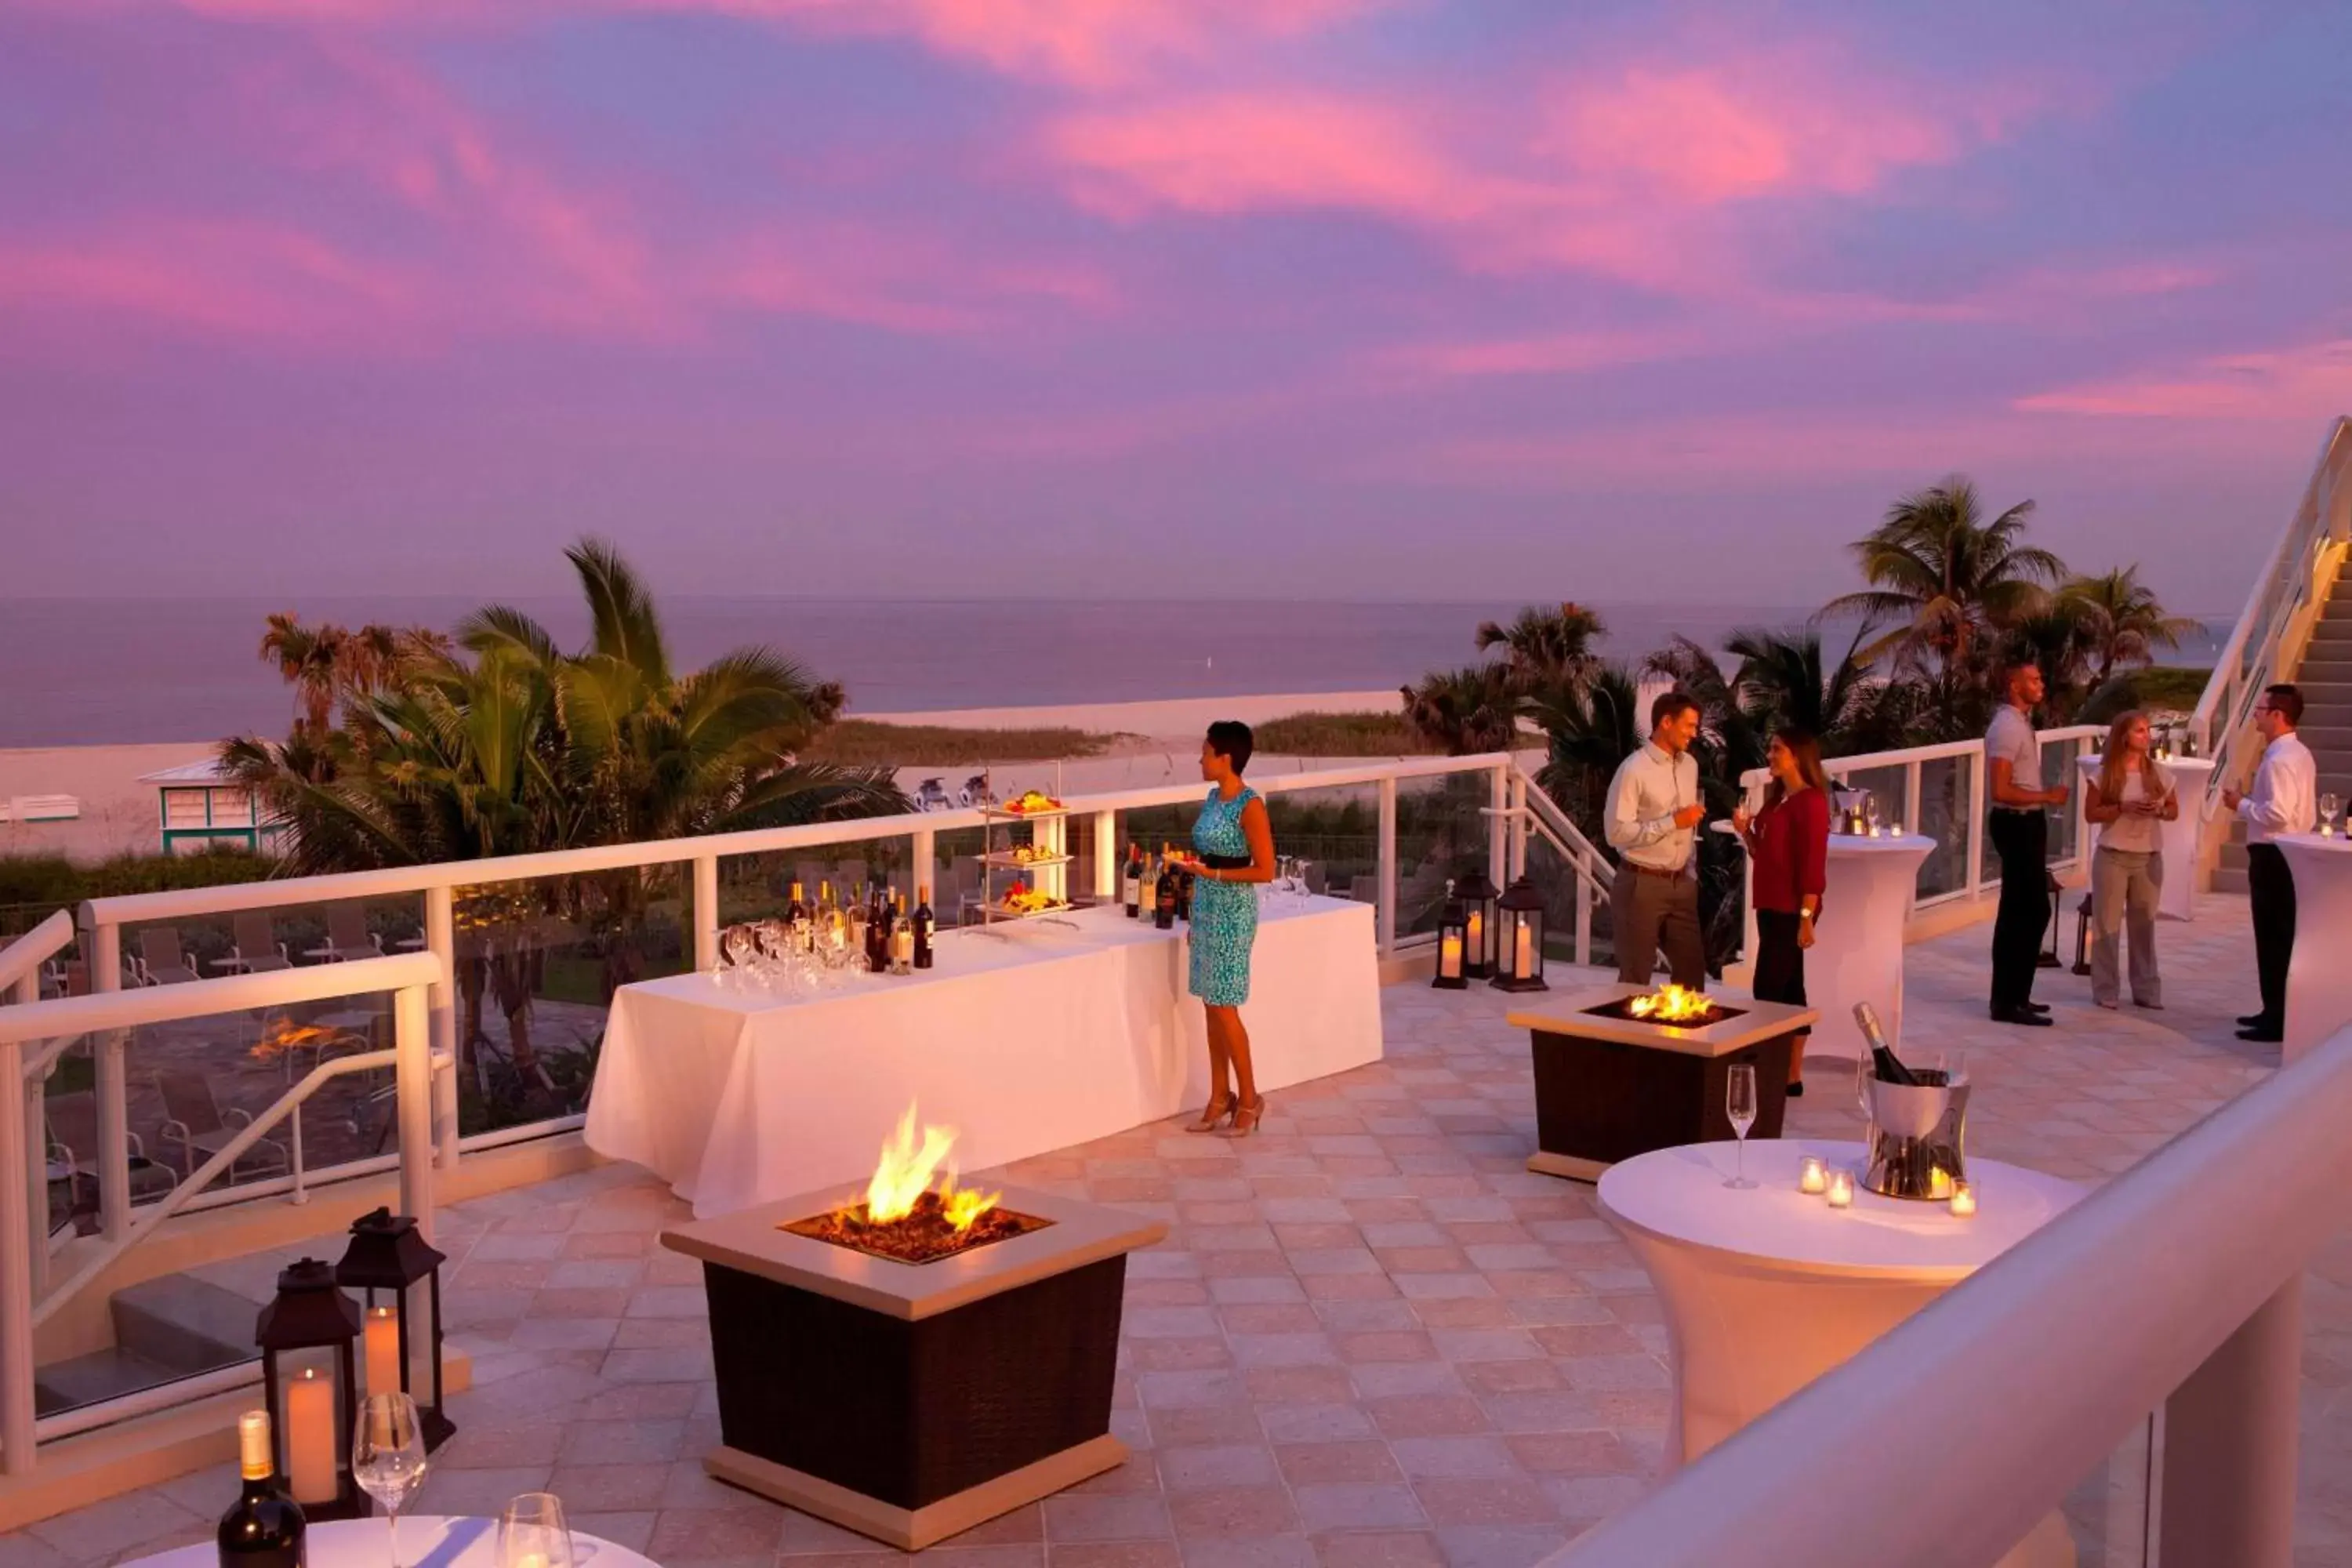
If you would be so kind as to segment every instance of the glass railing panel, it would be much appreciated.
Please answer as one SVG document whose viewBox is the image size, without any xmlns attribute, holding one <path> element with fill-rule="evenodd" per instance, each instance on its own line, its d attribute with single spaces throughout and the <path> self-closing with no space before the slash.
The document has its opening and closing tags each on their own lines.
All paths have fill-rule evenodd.
<svg viewBox="0 0 2352 1568">
<path fill-rule="evenodd" d="M 1402 780 L 1398 787 L 1397 905 L 1395 930 L 1400 938 L 1435 931 L 1443 916 L 1447 881 L 1488 869 L 1491 819 L 1481 813 L 1493 804 L 1488 773 L 1465 773 L 1431 778 Z"/>
<path fill-rule="evenodd" d="M 1916 831 L 1934 846 L 1919 868 L 1916 896 L 1924 900 L 1966 890 L 1968 872 L 1967 835 L 1969 817 L 1969 792 L 1972 771 L 1966 756 L 1931 759 L 1920 763 Z"/>
<path fill-rule="evenodd" d="M 1842 791 L 1868 791 L 1868 809 L 1874 812 L 1883 832 L 1906 821 L 1907 801 L 1907 768 L 1899 765 L 1861 768 L 1842 774 L 1837 784 Z"/>
<path fill-rule="evenodd" d="M 2075 1549 L 2078 1568 L 2147 1568 L 2156 1559 L 2151 1506 L 2158 1455 L 2157 1417 L 2151 1416 L 2137 1423 L 2107 1460 L 2094 1469 L 2063 1501 L 2062 1511 Z"/>
</svg>

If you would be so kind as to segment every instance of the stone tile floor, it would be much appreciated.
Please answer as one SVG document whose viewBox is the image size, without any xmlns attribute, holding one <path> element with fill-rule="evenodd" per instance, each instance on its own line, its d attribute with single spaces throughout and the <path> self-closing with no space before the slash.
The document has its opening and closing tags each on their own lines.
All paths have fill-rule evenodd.
<svg viewBox="0 0 2352 1568">
<path fill-rule="evenodd" d="M 1149 1211 L 1172 1225 L 1168 1242 L 1132 1259 L 1114 1426 L 1133 1454 L 1123 1468 L 933 1549 L 929 1557 L 966 1568 L 1519 1568 L 1643 1493 L 1659 1461 L 1668 1406 L 1664 1334 L 1647 1279 L 1579 1185 L 1526 1173 L 1533 1136 L 1528 1052 L 1496 993 L 1385 992 L 1386 1060 L 1278 1095 L 1261 1136 L 1234 1144 L 1158 1124 L 1003 1170 L 1003 1177 Z M 683 1209 L 634 1167 L 612 1168 L 457 1206 L 444 1217 L 452 1329 L 476 1357 L 476 1389 L 452 1402 L 460 1434 L 438 1458 L 417 1510 L 489 1514 L 517 1491 L 551 1488 L 581 1526 L 677 1568 L 898 1554 L 706 1479 L 696 1457 L 719 1437 L 696 1266 L 656 1247 L 656 1231 Z M 2101 1013 L 2088 1003 L 2087 980 L 2045 971 L 2040 994 L 2057 1005 L 2060 1027 L 2033 1032 L 1993 1026 L 1982 1015 L 1985 927 L 1915 946 L 1907 961 L 1906 1049 L 1967 1048 L 1976 1083 L 1972 1147 L 2087 1182 L 2116 1173 L 2269 1071 L 2275 1055 L 2235 1041 L 2231 1018 L 2252 1005 L 2243 900 L 2212 898 L 2193 924 L 2164 926 L 2167 1011 Z M 2300 1562 L 2352 1562 L 2352 1237 L 2339 1237 L 2315 1264 L 2308 1283 Z M 0 1568 L 92 1568 L 208 1534 L 234 1484 L 224 1468 L 0 1537 Z M 2111 1470 L 2086 1479 L 2067 1504 L 2088 1563 L 2139 1563 L 2131 1507 L 2145 1450 L 2128 1443 Z M 1822 1061 L 1791 1121 L 1800 1134 L 1853 1137 L 1857 1125 L 1837 1062 Z"/>
</svg>

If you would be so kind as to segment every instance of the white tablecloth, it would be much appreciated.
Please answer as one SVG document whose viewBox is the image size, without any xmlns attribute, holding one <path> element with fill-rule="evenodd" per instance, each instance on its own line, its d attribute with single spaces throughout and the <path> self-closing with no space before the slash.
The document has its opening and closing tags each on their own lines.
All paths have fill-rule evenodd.
<svg viewBox="0 0 2352 1568">
<path fill-rule="evenodd" d="M 1796 1191 L 1800 1159 L 1811 1152 L 1834 1168 L 1860 1171 L 1864 1149 L 1857 1143 L 1770 1139 L 1748 1143 L 1744 1164 L 1756 1190 L 1727 1189 L 1738 1156 L 1733 1143 L 1718 1142 L 1658 1151 L 1612 1166 L 1597 1185 L 1601 1211 L 1622 1231 L 1657 1287 L 1672 1343 L 1675 1398 L 1665 1458 L 1669 1468 L 1696 1459 L 1822 1373 L 1835 1367 L 2078 1200 L 2083 1189 L 2058 1177 L 1991 1161 L 1969 1160 L 1967 1173 L 1981 1204 L 1976 1217 L 1954 1219 L 1945 1205 L 1883 1198 L 1857 1188 L 1852 1209 L 1832 1210 L 1822 1197 Z M 2067 1568 L 2076 1558 L 2063 1519 L 2053 1513 L 2002 1560 L 2000 1568 Z"/>
<path fill-rule="evenodd" d="M 2274 838 L 2294 879 L 2296 905 L 2296 939 L 2291 959 L 2286 994 L 2283 1062 L 2293 1062 L 2352 1024 L 2352 964 L 2344 933 L 2352 928 L 2352 839 L 2305 833 Z M 2246 976 L 2245 994 L 2252 995 L 2252 974 Z"/>
<path fill-rule="evenodd" d="M 1832 833 L 1828 841 L 1825 889 L 1814 946 L 1805 952 L 1806 998 L 1821 1016 L 1807 1042 L 1808 1058 L 1832 1056 L 1856 1059 L 1869 1053 L 1852 1012 L 1855 1002 L 1870 1001 L 1896 1049 L 1903 1044 L 1903 950 L 1921 864 L 1937 847 L 1932 837 L 1916 834 L 1877 837 Z M 1726 975 L 1751 987 L 1759 941 L 1753 901 L 1751 863 L 1744 962 Z"/>
<path fill-rule="evenodd" d="M 399 1560 L 404 1568 L 498 1568 L 498 1521 L 489 1517 L 402 1516 L 397 1527 Z M 383 1518 L 310 1522 L 305 1530 L 304 1549 L 308 1568 L 387 1568 L 390 1539 Z M 635 1552 L 576 1530 L 572 1532 L 574 1568 L 658 1568 L 650 1560 Z M 209 1541 L 137 1559 L 121 1568 L 217 1568 L 217 1548 Z M 593 1497 L 562 1500 L 584 1511 L 595 1505 Z M 231 1493 L 221 1499 L 223 1511 L 235 1499 Z"/>
<path fill-rule="evenodd" d="M 2162 918 L 2181 921 L 2193 921 L 2196 876 L 2201 824 L 2200 803 L 2203 800 L 2215 763 L 2210 759 L 2175 759 L 2160 763 L 2171 779 L 2181 805 L 2178 818 L 2159 823 L 2159 842 L 2164 875 L 2158 910 Z M 2095 778 L 2105 759 L 2095 754 L 2077 758 L 2081 788 Z M 2097 825 L 2086 825 L 2094 853 L 2102 830 Z M 2069 893 L 2066 912 L 2071 916 L 2081 893 Z"/>
<path fill-rule="evenodd" d="M 957 1129 L 956 1161 L 964 1171 L 990 1167 L 1099 1138 L 1202 1104 L 1208 1069 L 1202 1008 L 1187 993 L 1184 931 L 1162 932 L 1107 909 L 1076 913 L 1076 929 L 1027 921 L 999 936 L 964 929 L 940 934 L 934 969 L 909 978 L 856 974 L 844 988 L 807 997 L 777 995 L 702 973 L 675 976 L 621 988 L 612 1006 L 585 1131 L 591 1148 L 655 1171 L 705 1217 L 865 1176 L 910 1101 L 926 1122 Z M 1267 1092 L 1379 1059 L 1381 1048 L 1373 909 L 1360 902 L 1276 894 L 1266 899 L 1254 955 L 1252 1000 L 1244 1007 L 1260 1090 Z"/>
</svg>

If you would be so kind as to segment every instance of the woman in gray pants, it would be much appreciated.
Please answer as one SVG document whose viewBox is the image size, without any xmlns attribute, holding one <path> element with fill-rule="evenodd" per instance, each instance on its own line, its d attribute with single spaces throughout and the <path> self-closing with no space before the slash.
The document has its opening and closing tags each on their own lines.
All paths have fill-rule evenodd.
<svg viewBox="0 0 2352 1568">
<path fill-rule="evenodd" d="M 2136 710 L 2120 714 L 2111 724 L 2100 768 L 2085 797 L 2085 817 L 2101 829 L 2091 873 L 2093 905 L 2093 995 L 2099 1005 L 2112 1009 L 2119 1005 L 2118 945 L 2128 927 L 2130 986 L 2136 1005 L 2158 1009 L 2162 1004 L 2154 931 L 2163 875 L 2160 823 L 2177 819 L 2180 806 L 2171 782 L 2152 754 L 2150 725 L 2145 714 Z"/>
</svg>

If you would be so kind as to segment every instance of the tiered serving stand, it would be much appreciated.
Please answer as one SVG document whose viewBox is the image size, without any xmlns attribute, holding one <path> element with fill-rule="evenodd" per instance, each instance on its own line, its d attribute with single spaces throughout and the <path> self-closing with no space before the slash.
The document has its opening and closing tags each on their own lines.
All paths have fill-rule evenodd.
<svg viewBox="0 0 2352 1568">
<path fill-rule="evenodd" d="M 983 826 L 982 928 L 984 932 L 1003 925 L 1037 921 L 1076 927 L 1069 919 L 1068 874 L 1074 858 L 1068 851 L 1066 807 L 1058 805 L 1029 812 L 994 805 L 982 808 Z M 1001 890 L 1018 879 L 1026 879 L 1033 889 L 1047 894 L 1050 902 L 1031 910 L 1010 908 Z M 1025 824 L 1032 829 L 1029 848 L 1034 858 L 1018 859 L 1013 826 Z"/>
</svg>

